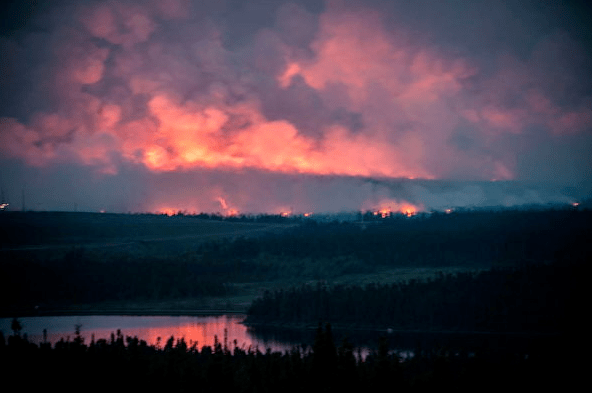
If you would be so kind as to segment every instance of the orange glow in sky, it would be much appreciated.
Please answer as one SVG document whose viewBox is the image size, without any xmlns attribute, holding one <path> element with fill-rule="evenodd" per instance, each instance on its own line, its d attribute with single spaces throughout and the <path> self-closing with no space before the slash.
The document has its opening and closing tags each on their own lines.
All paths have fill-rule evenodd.
<svg viewBox="0 0 592 393">
<path fill-rule="evenodd" d="M 159 214 L 163 214 L 168 216 L 172 216 L 176 214 L 180 210 L 169 207 L 163 207 L 158 209 L 155 211 Z"/>
<path fill-rule="evenodd" d="M 417 209 L 415 206 L 411 205 L 405 205 L 401 208 L 400 212 L 404 214 L 409 217 L 413 216 L 414 215 L 417 213 Z"/>
<path fill-rule="evenodd" d="M 93 210 L 151 210 L 171 215 L 195 207 L 229 216 L 267 207 L 268 213 L 319 212 L 329 204 L 300 187 L 293 193 L 279 191 L 282 180 L 298 177 L 397 179 L 480 181 L 539 181 L 567 178 L 576 185 L 588 180 L 592 116 L 588 66 L 592 52 L 578 34 L 554 22 L 570 19 L 565 9 L 542 30 L 536 21 L 562 7 L 540 6 L 532 19 L 508 18 L 511 7 L 504 2 L 466 7 L 462 4 L 427 7 L 404 2 L 348 1 L 261 1 L 255 6 L 242 2 L 206 2 L 194 0 L 115 0 L 48 4 L 48 14 L 39 14 L 0 41 L 2 64 L 0 130 L 0 160 L 31 171 L 30 179 L 46 169 L 88 174 L 75 186 L 81 190 L 110 182 L 95 179 L 112 179 L 135 190 L 113 196 L 115 209 L 110 204 L 93 205 Z M 377 193 L 362 186 L 364 195 L 340 197 L 335 209 L 365 207 L 383 217 L 396 213 L 412 215 L 423 210 L 413 192 Z M 63 182 L 35 187 L 56 200 L 83 197 L 69 194 Z M 1 181 L 11 177 L 13 189 L 21 189 L 26 170 L 5 175 Z M 442 208 L 455 205 L 445 197 L 428 199 Z M 456 19 L 443 16 L 444 11 L 462 15 Z M 256 186 L 250 179 L 269 177 Z M 43 34 L 32 27 L 42 21 Z M 237 186 L 239 176 L 250 180 Z M 198 181 L 186 180 L 194 173 Z"/>
</svg>

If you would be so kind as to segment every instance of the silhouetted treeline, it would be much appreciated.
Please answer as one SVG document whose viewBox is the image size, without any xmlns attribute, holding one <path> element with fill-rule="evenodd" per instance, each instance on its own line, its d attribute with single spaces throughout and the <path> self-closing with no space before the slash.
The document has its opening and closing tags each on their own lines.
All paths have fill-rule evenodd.
<svg viewBox="0 0 592 393">
<path fill-rule="evenodd" d="M 325 285 L 321 283 L 272 292 L 266 291 L 263 297 L 254 300 L 249 310 L 247 322 L 256 323 L 266 323 L 309 324 L 321 320 L 356 326 L 390 328 L 404 330 L 448 331 L 515 332 L 559 333 L 579 329 L 584 320 L 583 310 L 585 295 L 584 291 L 585 263 L 564 263 L 549 265 L 534 265 L 517 269 L 496 269 L 474 273 L 440 274 L 437 278 L 424 281 L 412 280 L 406 283 L 382 284 L 370 284 L 363 286 Z"/>
<path fill-rule="evenodd" d="M 272 392 L 315 392 L 396 391 L 408 392 L 441 390 L 451 388 L 455 391 L 474 391 L 484 388 L 497 389 L 511 387 L 517 390 L 558 389 L 571 390 L 583 377 L 577 359 L 559 343 L 551 342 L 542 350 L 527 353 L 499 352 L 494 349 L 478 350 L 473 353 L 448 351 L 444 348 L 432 348 L 416 351 L 414 358 L 402 360 L 397 353 L 389 350 L 385 338 L 379 341 L 378 348 L 364 359 L 345 339 L 340 345 L 334 343 L 330 324 L 323 329 L 320 324 L 312 348 L 296 347 L 284 353 L 241 348 L 234 344 L 216 342 L 213 347 L 198 347 L 198 343 L 188 343 L 181 339 L 170 338 L 158 346 L 150 345 L 136 337 L 124 337 L 119 331 L 108 340 L 102 339 L 86 344 L 78 333 L 73 340 L 61 340 L 53 346 L 47 342 L 37 345 L 16 334 L 5 339 L 0 333 L 0 360 L 2 364 L 2 381 L 5 386 L 24 391 L 47 391 L 55 388 L 61 391 L 135 391 Z"/>
<path fill-rule="evenodd" d="M 553 261 L 556 255 L 574 247 L 581 248 L 592 240 L 592 211 L 565 210 L 526 211 L 515 210 L 507 211 L 472 211 L 448 214 L 439 213 L 418 217 L 408 218 L 400 214 L 373 222 L 337 222 L 321 223 L 311 220 L 278 234 L 263 237 L 238 239 L 232 242 L 203 244 L 200 248 L 205 252 L 212 252 L 222 258 L 234 258 L 277 257 L 298 259 L 307 258 L 315 259 L 345 257 L 352 258 L 367 266 L 511 266 L 527 261 Z"/>
</svg>

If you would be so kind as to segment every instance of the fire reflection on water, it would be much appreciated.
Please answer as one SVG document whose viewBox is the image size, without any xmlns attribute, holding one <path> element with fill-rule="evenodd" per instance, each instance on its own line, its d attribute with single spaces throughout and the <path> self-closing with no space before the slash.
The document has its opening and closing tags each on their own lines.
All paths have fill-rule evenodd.
<svg viewBox="0 0 592 393">
<path fill-rule="evenodd" d="M 295 348 L 309 352 L 314 342 L 315 329 L 250 328 L 243 324 L 244 315 L 222 315 L 220 316 L 87 316 L 29 317 L 19 318 L 22 328 L 21 335 L 26 334 L 29 341 L 37 344 L 46 341 L 54 345 L 61 340 L 73 341 L 76 336 L 75 332 L 78 327 L 85 344 L 90 344 L 93 339 L 97 341 L 102 339 L 110 341 L 119 329 L 124 337 L 136 337 L 148 344 L 163 348 L 172 335 L 176 341 L 183 338 L 190 348 L 194 344 L 199 351 L 205 346 L 214 347 L 216 340 L 224 347 L 225 343 L 230 351 L 236 346 L 245 350 L 258 350 L 264 353 L 268 348 L 273 352 L 286 352 Z M 335 344 L 340 345 L 344 337 L 354 345 L 356 356 L 364 359 L 377 348 L 379 336 L 387 337 L 390 349 L 395 350 L 401 360 L 414 356 L 414 349 L 418 342 L 423 342 L 427 349 L 435 343 L 448 342 L 453 349 L 458 337 L 424 335 L 411 333 L 406 335 L 390 331 L 358 331 L 334 329 L 333 333 Z M 12 334 L 11 326 L 12 318 L 0 318 L 0 330 L 6 337 Z M 470 341 L 476 338 L 466 336 Z M 44 338 L 44 330 L 48 332 Z"/>
<path fill-rule="evenodd" d="M 20 318 L 23 329 L 21 334 L 26 334 L 30 342 L 41 343 L 44 339 L 44 328 L 47 332 L 47 341 L 54 344 L 61 339 L 68 340 L 74 340 L 76 327 L 80 325 L 80 334 L 85 344 L 89 344 L 94 337 L 95 342 L 101 339 L 110 340 L 112 334 L 119 330 L 124 337 L 131 336 L 145 341 L 150 345 L 157 345 L 164 346 L 167 340 L 172 336 L 177 340 L 183 338 L 189 346 L 196 342 L 197 349 L 207 345 L 213 347 L 216 339 L 224 346 L 225 341 L 231 350 L 235 345 L 246 350 L 250 347 L 254 350 L 256 348 L 263 352 L 269 347 L 274 351 L 290 350 L 291 346 L 279 342 L 257 338 L 250 334 L 246 326 L 241 323 L 245 316 L 235 315 L 225 315 L 223 316 L 89 316 L 33 317 Z M 11 335 L 11 318 L 1 318 L 0 323 L 0 329 L 5 336 Z"/>
</svg>

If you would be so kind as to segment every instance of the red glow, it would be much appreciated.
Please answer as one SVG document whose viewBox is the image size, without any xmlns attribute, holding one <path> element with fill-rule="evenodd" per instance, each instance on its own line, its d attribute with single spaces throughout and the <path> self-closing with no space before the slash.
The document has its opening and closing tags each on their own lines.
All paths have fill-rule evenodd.
<svg viewBox="0 0 592 393">
<path fill-rule="evenodd" d="M 423 207 L 419 205 L 415 205 L 404 201 L 399 201 L 392 199 L 386 199 L 377 204 L 381 207 L 373 210 L 373 215 L 378 216 L 380 215 L 381 218 L 385 218 L 389 217 L 393 214 L 403 214 L 409 217 L 414 215 L 423 210 Z M 363 205 L 367 206 L 372 202 L 368 202 Z"/>
<path fill-rule="evenodd" d="M 174 216 L 179 210 L 168 207 L 163 207 L 156 210 L 157 214 L 161 214 L 169 216 Z"/>
<path fill-rule="evenodd" d="M 217 200 L 219 201 L 222 208 L 222 209 L 227 210 L 228 208 L 228 204 L 227 204 L 225 199 L 221 197 L 218 197 Z"/>
<path fill-rule="evenodd" d="M 406 205 L 401 208 L 400 212 L 404 214 L 408 217 L 410 217 L 416 214 L 417 214 L 417 210 L 415 206 L 411 205 Z"/>
<path fill-rule="evenodd" d="M 230 207 L 225 198 L 219 196 L 215 199 L 220 203 L 222 209 L 223 209 L 225 215 L 230 216 L 236 216 L 240 213 L 238 209 Z"/>
<path fill-rule="evenodd" d="M 392 212 L 391 212 L 390 208 L 382 208 L 378 212 L 374 212 L 377 213 L 374 215 L 379 215 L 383 218 L 385 218 L 391 215 Z"/>
<path fill-rule="evenodd" d="M 239 215 L 240 212 L 238 210 L 234 209 L 230 209 L 226 212 L 228 216 L 235 216 Z"/>
</svg>

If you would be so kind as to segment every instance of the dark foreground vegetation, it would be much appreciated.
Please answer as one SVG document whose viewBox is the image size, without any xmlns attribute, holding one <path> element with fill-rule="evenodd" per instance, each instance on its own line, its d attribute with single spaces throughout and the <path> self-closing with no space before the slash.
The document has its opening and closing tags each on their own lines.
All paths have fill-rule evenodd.
<svg viewBox="0 0 592 393">
<path fill-rule="evenodd" d="M 298 219 L 282 221 L 281 217 L 269 217 L 249 222 L 227 221 L 217 217 L 109 215 L 82 213 L 0 213 L 0 312 L 13 317 L 15 310 L 41 310 L 75 304 L 126 301 L 150 302 L 195 297 L 233 295 L 237 284 L 283 280 L 296 285 L 309 281 L 331 281 L 344 276 L 371 274 L 405 267 L 439 269 L 460 266 L 469 269 L 512 268 L 554 264 L 558 266 L 589 258 L 592 239 L 592 212 L 583 208 L 549 210 L 470 211 L 448 214 L 437 213 L 408 218 L 399 214 L 383 219 L 367 215 L 362 222 L 321 222 Z M 339 299 L 349 292 L 357 299 L 357 310 L 351 318 L 365 318 L 358 310 L 362 308 L 377 322 L 415 325 L 429 320 L 442 327 L 469 327 L 463 322 L 456 322 L 436 310 L 442 307 L 470 307 L 483 297 L 503 295 L 491 310 L 477 310 L 485 320 L 498 313 L 517 312 L 520 308 L 509 309 L 507 297 L 526 295 L 522 273 L 514 273 L 504 296 L 496 286 L 507 273 L 499 272 L 481 276 L 440 277 L 429 283 L 418 283 L 388 288 L 378 285 L 374 289 L 348 288 L 326 289 Z M 306 310 L 296 304 L 318 289 L 312 287 L 274 296 L 290 307 L 279 306 L 279 315 L 257 313 L 261 318 L 286 319 L 329 317 L 313 302 Z M 416 295 L 421 293 L 425 303 L 418 310 L 433 310 L 404 321 L 391 316 L 382 320 L 379 304 L 367 299 L 375 297 L 401 299 L 402 291 L 415 297 L 406 305 L 398 301 L 387 307 L 403 309 L 422 301 Z M 545 273 L 551 283 L 555 278 L 555 272 L 539 273 L 534 269 L 535 280 L 540 287 L 527 289 L 540 292 Z M 527 301 L 542 302 L 533 295 Z M 384 276 L 385 282 L 392 282 L 393 278 Z"/>
<path fill-rule="evenodd" d="M 512 388 L 517 391 L 555 390 L 568 392 L 583 380 L 583 367 L 569 346 L 553 342 L 537 351 L 527 353 L 498 351 L 494 348 L 472 352 L 448 350 L 444 348 L 417 349 L 413 358 L 403 360 L 396 352 L 389 351 L 386 339 L 380 339 L 376 350 L 365 358 L 345 340 L 339 345 L 334 344 L 330 324 L 323 329 L 320 324 L 313 348 L 296 347 L 284 353 L 241 348 L 226 342 L 216 342 L 214 347 L 198 347 L 197 343 L 189 344 L 182 339 L 169 338 L 163 345 L 151 346 L 135 337 L 124 337 L 119 331 L 108 340 L 92 341 L 88 344 L 77 334 L 72 341 L 59 341 L 53 347 L 50 343 L 33 344 L 16 332 L 6 340 L 0 335 L 0 359 L 4 384 L 23 391 L 89 391 L 254 392 L 325 392 L 390 391 L 407 392 L 452 390 L 456 392 L 481 390 L 485 386 L 492 390 Z"/>
</svg>

